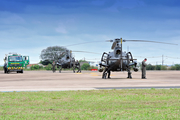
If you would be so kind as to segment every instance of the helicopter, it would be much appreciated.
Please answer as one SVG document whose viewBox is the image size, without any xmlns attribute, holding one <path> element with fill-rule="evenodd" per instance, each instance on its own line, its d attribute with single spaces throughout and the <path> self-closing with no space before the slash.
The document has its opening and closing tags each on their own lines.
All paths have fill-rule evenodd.
<svg viewBox="0 0 180 120">
<path fill-rule="evenodd" d="M 110 72 L 113 71 L 113 72 L 116 71 L 127 71 L 128 73 L 128 77 L 126 78 L 132 78 L 130 70 L 132 65 L 133 67 L 134 65 L 133 69 L 136 73 L 138 71 L 136 59 L 133 59 L 133 57 L 131 53 L 132 52 L 127 52 L 127 53 L 122 51 L 122 38 L 118 39 L 112 40 L 109 41 L 112 42 L 113 42 L 111 49 L 113 50 L 113 52 L 109 52 L 109 53 L 104 52 L 101 58 L 101 62 L 99 64 L 99 72 L 103 72 L 103 73 L 102 78 L 102 79 L 106 79 L 108 73 L 108 78 L 110 78 Z M 104 71 L 103 71 L 103 67 L 104 67 Z"/>
<path fill-rule="evenodd" d="M 77 73 L 81 73 L 81 66 L 79 61 L 77 59 L 76 62 L 74 57 L 72 57 L 72 50 L 66 50 L 66 52 L 64 52 L 60 55 L 63 56 L 65 56 L 61 58 L 61 57 L 56 61 L 55 62 L 57 66 L 58 69 L 59 67 L 59 73 L 61 73 L 63 67 L 63 69 L 69 68 L 73 68 L 73 70 L 74 74 L 77 67 L 77 70 L 78 68 Z M 73 50 L 73 52 L 89 53 L 92 54 L 100 54 L 98 53 L 91 52 L 85 51 L 77 51 Z"/>
<path fill-rule="evenodd" d="M 81 68 L 80 64 L 78 60 L 76 60 L 76 62 L 74 57 L 72 57 L 72 51 L 70 50 L 65 50 L 67 51 L 63 53 L 65 54 L 63 58 L 62 56 L 62 58 L 57 60 L 56 63 L 58 69 L 59 67 L 59 73 L 61 73 L 63 67 L 64 69 L 67 68 L 73 68 L 73 72 L 75 73 L 75 69 L 77 68 L 78 69 L 77 73 L 80 72 L 81 74 Z"/>
<path fill-rule="evenodd" d="M 127 53 L 122 51 L 122 42 L 130 41 L 131 42 L 147 42 L 160 43 L 165 44 L 178 45 L 176 44 L 168 43 L 152 41 L 142 40 L 122 40 L 122 38 L 118 38 L 114 40 L 109 40 L 109 42 L 113 42 L 111 49 L 114 51 L 108 53 L 104 52 L 102 55 L 101 60 L 99 64 L 99 72 L 103 72 L 102 77 L 102 79 L 110 78 L 110 73 L 116 71 L 127 71 L 128 73 L 128 77 L 126 78 L 132 79 L 131 73 L 131 69 L 133 66 L 133 70 L 136 72 L 138 71 L 137 64 L 137 59 L 133 59 L 131 52 L 127 52 Z M 107 75 L 108 73 L 108 77 Z"/>
</svg>

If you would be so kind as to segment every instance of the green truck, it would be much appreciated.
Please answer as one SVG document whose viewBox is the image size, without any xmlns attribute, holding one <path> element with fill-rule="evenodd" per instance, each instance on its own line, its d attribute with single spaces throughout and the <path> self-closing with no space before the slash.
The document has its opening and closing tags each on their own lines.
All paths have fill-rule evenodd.
<svg viewBox="0 0 180 120">
<path fill-rule="evenodd" d="M 23 69 L 26 68 L 26 67 L 29 63 L 29 56 L 23 56 L 19 54 L 15 53 L 11 54 L 13 53 L 8 53 L 10 54 L 6 54 L 4 59 L 4 63 L 3 70 L 4 68 L 4 73 L 15 72 L 19 73 L 23 73 Z"/>
</svg>

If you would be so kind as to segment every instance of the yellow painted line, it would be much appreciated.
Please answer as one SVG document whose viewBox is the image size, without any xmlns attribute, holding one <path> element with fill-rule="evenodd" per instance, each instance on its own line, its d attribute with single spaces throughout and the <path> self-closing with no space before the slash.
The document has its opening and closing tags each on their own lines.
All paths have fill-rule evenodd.
<svg viewBox="0 0 180 120">
<path fill-rule="evenodd" d="M 75 73 L 78 74 L 83 74 L 81 73 Z"/>
</svg>

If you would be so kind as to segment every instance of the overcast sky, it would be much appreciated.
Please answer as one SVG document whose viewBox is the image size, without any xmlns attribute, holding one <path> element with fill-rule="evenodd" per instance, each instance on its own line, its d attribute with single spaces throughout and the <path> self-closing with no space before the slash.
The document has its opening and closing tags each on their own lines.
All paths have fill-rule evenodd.
<svg viewBox="0 0 180 120">
<path fill-rule="evenodd" d="M 144 57 L 148 58 L 148 63 L 155 64 L 162 64 L 162 55 L 170 57 L 165 57 L 164 63 L 167 64 L 180 63 L 180 1 L 178 0 L 0 0 L 0 65 L 3 65 L 3 59 L 6 53 L 15 52 L 24 55 L 30 55 L 30 63 L 38 63 L 40 60 L 39 56 L 42 50 L 50 46 L 64 46 L 77 43 L 96 41 L 103 41 L 94 43 L 66 47 L 70 50 L 96 52 L 101 53 L 99 54 L 73 53 L 76 59 L 80 59 L 84 58 L 88 60 L 92 60 L 99 61 L 102 53 L 111 51 L 111 47 L 112 43 L 102 42 L 106 40 L 118 38 L 128 39 L 149 40 L 161 42 L 175 43 L 179 45 L 175 46 L 163 44 L 147 43 L 135 43 L 129 42 L 123 43 L 123 51 L 127 51 L 127 47 L 132 53 L 134 57 L 138 59 L 138 63 L 142 61 Z M 174 56 L 176 58 L 169 58 Z M 156 58 L 150 58 L 152 57 L 158 57 Z"/>
</svg>

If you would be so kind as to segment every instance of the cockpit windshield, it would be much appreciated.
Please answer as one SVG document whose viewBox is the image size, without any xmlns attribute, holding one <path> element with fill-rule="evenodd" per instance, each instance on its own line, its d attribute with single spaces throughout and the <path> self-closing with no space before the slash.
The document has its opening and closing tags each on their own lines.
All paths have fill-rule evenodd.
<svg viewBox="0 0 180 120">
<path fill-rule="evenodd" d="M 122 53 L 120 52 L 122 51 L 118 50 L 116 51 L 116 55 L 118 55 Z"/>
<path fill-rule="evenodd" d="M 22 62 L 22 56 L 9 56 L 9 62 Z"/>
</svg>

